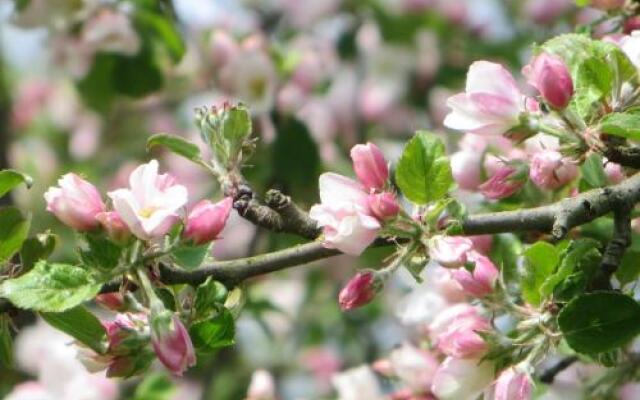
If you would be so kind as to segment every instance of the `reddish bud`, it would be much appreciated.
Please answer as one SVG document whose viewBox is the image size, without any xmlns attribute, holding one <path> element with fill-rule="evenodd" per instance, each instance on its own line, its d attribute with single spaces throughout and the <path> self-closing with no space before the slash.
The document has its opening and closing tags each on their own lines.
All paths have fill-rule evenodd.
<svg viewBox="0 0 640 400">
<path fill-rule="evenodd" d="M 369 303 L 376 295 L 378 291 L 382 288 L 382 282 L 374 271 L 367 271 L 356 274 L 343 288 L 339 294 L 339 302 L 340 306 L 343 311 L 354 309 Z"/>
<path fill-rule="evenodd" d="M 387 181 L 389 174 L 387 163 L 380 149 L 374 143 L 368 143 L 365 145 L 359 144 L 353 147 L 350 152 L 353 163 L 354 170 L 359 181 L 369 190 L 379 190 L 383 189 Z"/>
<path fill-rule="evenodd" d="M 394 217 L 400 212 L 400 207 L 394 194 L 389 192 L 385 192 L 377 194 L 372 194 L 368 196 L 367 201 L 372 214 L 381 221 L 390 218 Z"/>
<path fill-rule="evenodd" d="M 532 60 L 529 65 L 525 66 L 522 71 L 523 75 L 527 78 L 528 83 L 537 89 L 548 104 L 557 109 L 564 109 L 570 101 L 574 91 L 572 79 L 568 69 L 563 60 L 557 56 L 546 53 L 541 53 Z"/>
<path fill-rule="evenodd" d="M 506 165 L 501 167 L 486 181 L 478 187 L 479 191 L 487 198 L 493 200 L 502 199 L 510 196 L 517 192 L 526 182 L 527 178 L 527 174 L 520 174 L 517 168 Z"/>
<path fill-rule="evenodd" d="M 185 229 L 183 235 L 185 239 L 191 240 L 198 245 L 206 243 L 216 239 L 225 226 L 227 220 L 233 205 L 233 199 L 228 197 L 215 204 L 207 200 L 203 200 L 196 205 L 187 218 Z"/>
</svg>

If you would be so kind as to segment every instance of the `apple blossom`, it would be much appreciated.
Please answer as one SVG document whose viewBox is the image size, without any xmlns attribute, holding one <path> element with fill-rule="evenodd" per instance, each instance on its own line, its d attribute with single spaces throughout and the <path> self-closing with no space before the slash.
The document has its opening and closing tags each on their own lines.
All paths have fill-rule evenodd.
<svg viewBox="0 0 640 400">
<path fill-rule="evenodd" d="M 463 266 L 467 261 L 467 253 L 472 249 L 473 245 L 470 239 L 460 236 L 453 236 L 435 235 L 429 241 L 429 254 L 432 259 L 444 267 L 449 268 L 455 268 Z"/>
<path fill-rule="evenodd" d="M 360 144 L 356 145 L 351 149 L 350 153 L 353 163 L 353 168 L 359 181 L 366 189 L 373 190 L 382 190 L 386 184 L 389 174 L 388 165 L 380 149 L 374 143 L 367 143 L 366 145 Z"/>
<path fill-rule="evenodd" d="M 528 83 L 537 89 L 545 100 L 553 107 L 557 109 L 564 109 L 569 103 L 574 91 L 572 78 L 567 67 L 564 62 L 560 57 L 547 53 L 541 53 L 534 58 L 528 65 L 523 68 L 522 73 L 527 79 Z"/>
<path fill-rule="evenodd" d="M 368 365 L 364 365 L 347 370 L 333 376 L 332 381 L 333 385 L 338 393 L 339 400 L 359 400 L 363 399 L 372 400 L 381 400 L 386 399 L 382 392 L 375 375 Z"/>
<path fill-rule="evenodd" d="M 531 157 L 530 172 L 530 177 L 533 182 L 541 188 L 549 190 L 554 190 L 566 184 L 576 178 L 578 174 L 578 169 L 574 162 L 562 156 L 560 152 L 552 150 L 546 150 L 536 153 Z"/>
<path fill-rule="evenodd" d="M 457 269 L 451 270 L 452 277 L 459 283 L 467 294 L 477 297 L 482 297 L 492 292 L 499 273 L 498 269 L 489 258 L 475 251 L 471 251 L 467 253 L 467 261 L 475 264 L 471 273 L 466 267 L 461 267 Z"/>
<path fill-rule="evenodd" d="M 339 302 L 340 306 L 343 311 L 354 309 L 369 303 L 375 296 L 382 287 L 382 282 L 375 271 L 358 272 L 343 288 L 339 294 Z"/>
<path fill-rule="evenodd" d="M 124 242 L 130 237 L 131 233 L 129 229 L 122 219 L 116 211 L 105 211 L 97 214 L 95 218 L 99 221 L 105 230 L 110 239 L 116 242 Z"/>
<path fill-rule="evenodd" d="M 452 174 L 456 182 L 461 189 L 473 191 L 482 183 L 481 172 L 482 151 L 459 151 L 451 155 L 450 159 Z"/>
<path fill-rule="evenodd" d="M 437 370 L 433 380 L 431 391 L 436 395 L 439 400 L 475 400 L 480 393 L 491 384 L 494 374 L 494 365 L 490 362 L 477 359 L 462 359 L 447 357 Z"/>
<path fill-rule="evenodd" d="M 310 211 L 310 217 L 315 220 L 323 227 L 325 248 L 336 248 L 345 253 L 353 255 L 359 255 L 374 241 L 381 226 L 377 219 L 372 216 L 368 204 L 368 194 L 358 182 L 343 176 L 332 173 L 325 173 L 320 176 L 319 184 L 321 204 L 314 205 Z"/>
<path fill-rule="evenodd" d="M 368 204 L 372 214 L 381 221 L 395 217 L 400 211 L 400 206 L 395 195 L 390 192 L 382 192 L 384 193 L 370 194 L 368 197 Z"/>
<path fill-rule="evenodd" d="M 477 332 L 490 330 L 490 326 L 489 322 L 481 316 L 476 308 L 465 303 L 461 303 L 450 307 L 438 314 L 434 320 L 429 326 L 429 333 L 437 347 L 441 352 L 449 356 L 459 358 L 475 358 L 481 356 L 487 349 L 487 344 Z"/>
<path fill-rule="evenodd" d="M 97 189 L 90 183 L 73 173 L 69 173 L 61 177 L 58 181 L 59 187 L 51 187 L 44 195 L 47 205 L 47 211 L 51 212 L 65 224 L 79 231 L 87 231 L 96 228 L 100 223 L 95 217 L 105 210 L 105 205 Z"/>
<path fill-rule="evenodd" d="M 433 378 L 439 364 L 436 356 L 430 352 L 422 349 L 417 348 L 407 343 L 404 343 L 390 353 L 389 359 L 392 368 L 396 376 L 406 385 L 417 392 L 425 392 L 429 390 L 433 382 Z"/>
<path fill-rule="evenodd" d="M 520 171 L 515 167 L 508 165 L 503 165 L 486 181 L 479 186 L 478 189 L 486 198 L 493 200 L 501 199 L 509 197 L 518 191 L 526 182 L 526 174 L 524 175 L 525 179 L 522 179 Z"/>
<path fill-rule="evenodd" d="M 113 202 L 113 207 L 134 235 L 143 240 L 148 240 L 164 236 L 174 224 L 178 221 L 180 209 L 187 203 L 187 191 L 185 187 L 175 183 L 174 179 L 168 174 L 158 175 L 158 163 L 155 159 L 138 167 L 131 173 L 129 179 L 130 189 L 118 189 L 108 193 Z"/>
<path fill-rule="evenodd" d="M 494 392 L 494 400 L 527 400 L 531 399 L 532 384 L 531 379 L 528 374 L 516 371 L 514 367 L 503 370 L 496 381 Z"/>
<path fill-rule="evenodd" d="M 273 376 L 266 370 L 261 369 L 253 372 L 247 392 L 246 400 L 276 400 L 276 390 Z"/>
<path fill-rule="evenodd" d="M 196 361 L 195 353 L 191 339 L 187 330 L 178 316 L 166 310 L 158 312 L 152 311 L 150 318 L 151 336 L 151 340 L 152 346 L 158 358 L 169 370 L 173 375 L 182 376 L 183 372 L 189 367 L 195 365 Z"/>
<path fill-rule="evenodd" d="M 484 61 L 476 61 L 470 66 L 467 76 L 466 89 L 464 93 L 460 93 L 451 97 L 447 101 L 447 105 L 452 109 L 445 119 L 443 124 L 449 128 L 479 134 L 502 134 L 520 124 L 520 115 L 523 111 L 524 99 L 512 75 L 502 65 Z"/>
<path fill-rule="evenodd" d="M 197 245 L 206 243 L 216 239 L 225 226 L 231 210 L 233 206 L 233 198 L 228 197 L 215 204 L 207 200 L 203 200 L 196 205 L 187 217 L 183 234 L 186 239 L 191 240 Z"/>
</svg>

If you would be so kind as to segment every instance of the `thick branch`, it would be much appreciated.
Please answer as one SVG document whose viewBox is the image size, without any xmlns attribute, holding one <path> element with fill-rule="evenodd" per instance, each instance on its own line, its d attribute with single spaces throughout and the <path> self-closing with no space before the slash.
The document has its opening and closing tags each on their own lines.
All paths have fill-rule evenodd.
<svg viewBox="0 0 640 400">
<path fill-rule="evenodd" d="M 609 161 L 617 163 L 623 166 L 640 169 L 640 147 L 630 146 L 607 146 L 603 152 L 604 155 Z"/>
<path fill-rule="evenodd" d="M 592 290 L 611 290 L 611 278 L 620 264 L 626 250 L 631 245 L 631 211 L 632 207 L 629 205 L 627 206 L 621 206 L 614 210 L 614 227 L 612 237 L 607 246 L 602 258 L 598 274 L 590 286 Z"/>
</svg>

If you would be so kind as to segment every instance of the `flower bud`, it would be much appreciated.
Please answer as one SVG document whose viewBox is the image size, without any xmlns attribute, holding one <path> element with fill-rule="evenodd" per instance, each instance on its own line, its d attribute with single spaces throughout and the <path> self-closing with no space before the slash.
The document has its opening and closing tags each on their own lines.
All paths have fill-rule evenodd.
<svg viewBox="0 0 640 400">
<path fill-rule="evenodd" d="M 173 374 L 177 376 L 182 376 L 183 372 L 189 367 L 193 366 L 196 362 L 196 358 L 192 342 L 187 330 L 180 319 L 177 315 L 167 310 L 156 311 L 152 309 L 150 324 L 151 332 L 151 340 L 152 346 L 158 358 L 169 370 Z"/>
<path fill-rule="evenodd" d="M 476 263 L 471 272 L 465 266 L 451 271 L 452 276 L 462 287 L 467 294 L 477 297 L 482 297 L 489 294 L 493 291 L 496 280 L 499 274 L 498 270 L 488 257 L 474 251 L 467 253 L 468 262 Z"/>
<path fill-rule="evenodd" d="M 494 392 L 494 400 L 528 400 L 531 398 L 532 384 L 531 379 L 528 374 L 521 372 L 517 372 L 513 367 L 505 370 L 501 373 L 496 381 Z"/>
<path fill-rule="evenodd" d="M 127 226 L 116 211 L 105 211 L 107 212 L 102 212 L 96 215 L 96 218 L 101 224 L 105 230 L 109 238 L 115 242 L 119 243 L 123 243 L 127 241 L 130 237 L 131 233 Z"/>
<path fill-rule="evenodd" d="M 503 164 L 490 178 L 478 187 L 479 191 L 487 198 L 493 200 L 502 199 L 510 196 L 517 192 L 526 182 L 528 178 L 528 171 L 526 167 L 520 168 Z"/>
<path fill-rule="evenodd" d="M 382 288 L 383 284 L 382 280 L 375 271 L 358 272 L 343 288 L 339 294 L 339 303 L 342 310 L 345 311 L 360 307 L 370 302 Z"/>
<path fill-rule="evenodd" d="M 467 261 L 467 252 L 472 251 L 473 244 L 469 238 L 458 236 L 451 236 L 435 235 L 429 241 L 429 254 L 432 259 L 444 267 L 449 268 L 457 268 L 463 266 Z"/>
<path fill-rule="evenodd" d="M 125 305 L 125 301 L 124 296 L 120 293 L 115 292 L 113 293 L 105 293 L 97 295 L 95 298 L 96 303 L 101 306 L 109 310 L 116 311 L 120 311 L 124 309 Z"/>
<path fill-rule="evenodd" d="M 185 239 L 192 240 L 196 245 L 200 245 L 216 239 L 225 226 L 233 205 L 233 199 L 228 197 L 215 204 L 207 200 L 204 200 L 198 203 L 187 217 L 185 228 L 183 235 Z"/>
<path fill-rule="evenodd" d="M 561 153 L 551 150 L 543 150 L 533 155 L 531 159 L 530 172 L 530 178 L 538 187 L 549 190 L 554 190 L 562 186 L 576 178 L 578 174 L 578 170 L 575 164 L 563 157 Z"/>
<path fill-rule="evenodd" d="M 478 333 L 480 331 L 488 331 L 491 327 L 489 322 L 479 314 L 476 308 L 466 303 L 462 303 L 450 307 L 439 313 L 434 320 L 429 326 L 429 332 L 432 339 L 440 351 L 449 356 L 459 358 L 475 358 L 480 356 L 487 351 L 487 344 Z"/>
<path fill-rule="evenodd" d="M 625 175 L 623 169 L 621 165 L 616 163 L 607 161 L 605 159 L 604 171 L 608 179 L 611 184 L 616 184 L 621 182 L 625 179 Z"/>
<path fill-rule="evenodd" d="M 370 194 L 367 199 L 368 205 L 373 215 L 381 221 L 394 217 L 399 213 L 400 207 L 394 194 L 389 192 L 382 192 L 384 193 Z"/>
<path fill-rule="evenodd" d="M 251 146 L 250 136 L 252 131 L 252 126 L 251 117 L 248 110 L 244 105 L 240 104 L 234 106 L 224 103 L 222 107 L 213 107 L 209 110 L 204 107 L 196 110 L 196 124 L 199 128 L 203 141 L 209 145 L 215 160 L 223 166 L 227 168 L 233 168 L 237 167 L 242 158 L 242 150 L 247 147 Z"/>
<path fill-rule="evenodd" d="M 365 145 L 359 144 L 354 146 L 350 152 L 353 163 L 353 167 L 357 177 L 364 187 L 370 190 L 382 190 L 386 184 L 389 174 L 388 166 L 383 154 L 375 144 L 371 143 Z"/>
<path fill-rule="evenodd" d="M 522 71 L 523 75 L 527 78 L 528 83 L 537 89 L 548 104 L 557 109 L 563 109 L 568 105 L 574 90 L 571 76 L 567 67 L 561 58 L 547 53 L 541 53 L 532 60 L 529 65 L 525 66 Z"/>
<path fill-rule="evenodd" d="M 51 212 L 65 224 L 79 231 L 88 231 L 97 227 L 99 223 L 96 219 L 97 215 L 105 210 L 105 206 L 97 189 L 90 183 L 73 173 L 69 173 L 61 177 L 58 182 L 59 187 L 51 187 L 44 195 L 47 205 L 47 211 Z"/>
</svg>

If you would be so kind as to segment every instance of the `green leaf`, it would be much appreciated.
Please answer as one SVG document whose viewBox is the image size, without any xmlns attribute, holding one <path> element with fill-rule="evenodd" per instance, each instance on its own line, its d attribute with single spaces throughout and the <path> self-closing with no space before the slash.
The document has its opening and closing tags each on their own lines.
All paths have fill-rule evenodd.
<svg viewBox="0 0 640 400">
<path fill-rule="evenodd" d="M 522 295 L 525 301 L 531 305 L 538 306 L 544 298 L 541 293 L 540 289 L 545 281 L 555 270 L 560 258 L 559 252 L 557 248 L 549 243 L 540 241 L 526 249 L 524 253 L 525 260 L 525 264 L 521 279 Z"/>
<path fill-rule="evenodd" d="M 32 187 L 33 181 L 31 177 L 25 174 L 23 174 L 14 170 L 2 170 L 0 173 L 0 197 L 4 196 L 7 193 L 20 184 L 24 183 L 28 189 Z"/>
<path fill-rule="evenodd" d="M 31 219 L 30 214 L 28 217 L 24 217 L 20 211 L 14 207 L 8 207 L 0 209 L 0 240 L 0 263 L 9 260 L 15 253 L 19 251 L 27 237 L 29 231 Z"/>
<path fill-rule="evenodd" d="M 56 247 L 58 239 L 56 235 L 46 232 L 27 239 L 24 242 L 20 251 L 20 257 L 23 270 L 28 270 L 32 268 L 38 260 L 45 259 L 49 257 Z"/>
<path fill-rule="evenodd" d="M 133 396 L 133 400 L 169 400 L 175 397 L 176 388 L 172 381 L 164 374 L 158 373 L 154 373 L 145 377 L 143 381 L 137 386 Z"/>
<path fill-rule="evenodd" d="M 207 258 L 211 251 L 212 245 L 210 242 L 205 244 L 196 246 L 194 245 L 181 245 L 172 251 L 172 257 L 176 263 L 181 267 L 188 270 L 198 269 Z"/>
<path fill-rule="evenodd" d="M 157 39 L 156 42 L 160 43 L 165 48 L 172 59 L 176 63 L 181 60 L 185 52 L 185 45 L 180 34 L 171 20 L 163 15 L 145 10 L 138 9 L 133 19 L 139 27 L 144 30 Z"/>
<path fill-rule="evenodd" d="M 590 4 L 591 0 L 576 0 L 575 2 L 577 6 L 582 7 L 588 6 Z"/>
<path fill-rule="evenodd" d="M 157 146 L 162 146 L 166 147 L 173 152 L 195 162 L 201 162 L 201 157 L 200 150 L 197 145 L 194 144 L 179 136 L 161 133 L 152 135 L 147 141 L 147 150 Z"/>
<path fill-rule="evenodd" d="M 209 319 L 214 313 L 219 311 L 224 303 L 228 292 L 225 286 L 221 283 L 209 277 L 206 281 L 197 287 L 194 302 L 195 320 Z"/>
<path fill-rule="evenodd" d="M 163 84 L 163 77 L 162 73 L 156 64 L 153 58 L 152 52 L 147 49 L 143 48 L 139 53 L 133 56 L 125 56 L 119 55 L 115 56 L 111 79 L 112 84 L 117 93 L 134 98 L 140 98 L 160 89 Z"/>
<path fill-rule="evenodd" d="M 624 255 L 618 268 L 615 273 L 616 278 L 618 279 L 623 286 L 636 280 L 640 274 L 640 262 L 637 261 L 640 260 L 640 252 L 628 250 Z"/>
<path fill-rule="evenodd" d="M 96 282 L 87 270 L 77 266 L 59 263 L 49 263 L 42 259 L 27 273 L 16 278 L 4 280 L 0 285 L 0 297 L 4 297 L 11 301 L 14 305 L 20 308 L 44 312 L 61 312 L 74 307 L 94 297 L 100 290 L 101 284 Z"/>
<path fill-rule="evenodd" d="M 454 183 L 448 158 L 446 157 L 444 145 L 440 139 L 434 135 L 419 130 L 406 146 L 396 168 L 395 177 L 397 183 L 405 197 L 417 204 L 425 204 L 443 198 L 452 188 Z"/>
<path fill-rule="evenodd" d="M 572 101 L 579 115 L 583 116 L 587 115 L 599 107 L 598 102 L 606 98 L 611 92 L 614 73 L 607 62 L 603 59 L 599 58 L 588 58 L 578 65 L 574 81 L 574 95 Z"/>
<path fill-rule="evenodd" d="M 4 367 L 8 368 L 12 367 L 13 361 L 13 348 L 11 332 L 11 326 L 9 316 L 0 314 L 0 367 Z"/>
<path fill-rule="evenodd" d="M 105 237 L 92 234 L 91 233 L 83 235 L 87 248 L 79 249 L 79 255 L 82 261 L 85 266 L 103 271 L 110 271 L 118 266 L 123 252 L 123 248 L 112 242 Z"/>
<path fill-rule="evenodd" d="M 83 99 L 83 103 L 98 111 L 103 112 L 108 111 L 116 94 L 113 83 L 113 71 L 116 60 L 114 55 L 110 54 L 98 53 L 94 58 L 90 71 L 76 84 L 77 88 Z"/>
<path fill-rule="evenodd" d="M 66 333 L 83 344 L 100 354 L 105 352 L 106 334 L 105 328 L 97 317 L 82 306 L 77 306 L 64 312 L 54 313 L 44 312 L 40 313 L 41 317 L 50 325 L 59 330 Z"/>
<path fill-rule="evenodd" d="M 600 130 L 604 133 L 622 137 L 633 140 L 640 140 L 640 113 L 634 112 L 635 113 L 630 112 L 626 113 L 612 113 L 605 116 L 600 123 Z"/>
<path fill-rule="evenodd" d="M 226 308 L 219 314 L 210 320 L 197 323 L 191 326 L 189 330 L 190 335 L 195 348 L 200 352 L 206 353 L 211 352 L 223 347 L 229 346 L 234 344 L 235 324 L 232 314 Z"/>
<path fill-rule="evenodd" d="M 598 292 L 582 295 L 574 299 L 563 308 L 558 317 L 559 326 L 568 344 L 577 352 L 588 354 L 600 353 L 610 351 L 626 344 L 640 333 L 640 306 L 632 297 L 616 292 Z"/>
<path fill-rule="evenodd" d="M 581 167 L 582 179 L 586 184 L 582 191 L 595 188 L 603 187 L 608 184 L 608 179 L 604 170 L 602 157 L 594 152 L 585 161 Z"/>
</svg>

